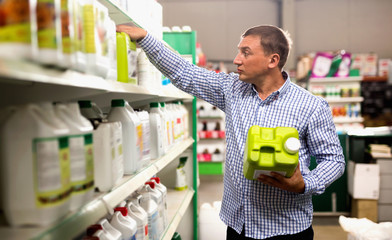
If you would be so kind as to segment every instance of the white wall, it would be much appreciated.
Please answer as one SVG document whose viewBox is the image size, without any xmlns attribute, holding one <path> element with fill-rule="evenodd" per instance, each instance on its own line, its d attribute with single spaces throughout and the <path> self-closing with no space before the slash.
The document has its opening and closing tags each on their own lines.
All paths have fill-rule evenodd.
<svg viewBox="0 0 392 240">
<path fill-rule="evenodd" d="M 180 25 L 190 25 L 197 33 L 197 40 L 201 43 L 208 60 L 222 60 L 231 62 L 235 56 L 240 35 L 249 27 L 262 24 L 280 25 L 282 14 L 286 16 L 291 13 L 282 13 L 280 9 L 281 1 L 292 1 L 294 5 L 293 12 L 294 17 L 289 17 L 295 21 L 293 30 L 295 57 L 313 51 L 335 50 L 344 49 L 352 53 L 369 52 L 375 52 L 382 58 L 392 58 L 392 0 L 255 0 L 159 0 L 163 7 L 163 23 L 167 26 Z"/>
</svg>

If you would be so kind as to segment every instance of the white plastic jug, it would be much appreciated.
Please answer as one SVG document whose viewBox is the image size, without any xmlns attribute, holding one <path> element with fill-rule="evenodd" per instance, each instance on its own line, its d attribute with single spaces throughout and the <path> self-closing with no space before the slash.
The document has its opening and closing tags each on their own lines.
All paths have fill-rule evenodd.
<svg viewBox="0 0 392 240">
<path fill-rule="evenodd" d="M 163 203 L 163 195 L 156 187 L 155 182 L 151 181 L 145 183 L 150 186 L 149 191 L 151 199 L 155 201 L 157 203 L 158 209 L 158 232 L 160 236 L 163 233 L 164 229 L 164 209 L 165 207 Z"/>
<path fill-rule="evenodd" d="M 126 207 L 117 207 L 113 210 L 115 211 L 110 222 L 112 226 L 118 230 L 122 233 L 122 239 L 127 240 L 136 240 L 137 225 L 136 221 L 129 216 L 128 215 L 128 211 Z"/>
<path fill-rule="evenodd" d="M 1 169 L 1 178 L 3 202 L 3 211 L 8 222 L 13 226 L 26 225 L 47 225 L 62 217 L 69 211 L 71 191 L 70 176 L 70 166 L 68 140 L 69 131 L 64 124 L 60 122 L 41 108 L 34 104 L 29 104 L 20 107 L 5 120 L 1 127 Z"/>
<path fill-rule="evenodd" d="M 135 173 L 140 165 L 142 146 L 142 126 L 140 120 L 135 113 L 130 111 L 131 108 L 125 100 L 121 99 L 113 99 L 112 102 L 112 107 L 109 114 L 108 119 L 109 122 L 120 121 L 122 124 L 123 150 L 124 166 L 124 174 L 131 174 Z"/>
<path fill-rule="evenodd" d="M 163 139 L 164 145 L 164 149 L 166 154 L 171 147 L 173 142 L 172 126 L 171 123 L 171 118 L 168 112 L 165 107 L 167 105 L 163 102 L 160 102 L 160 108 L 161 116 L 164 120 L 164 136 L 163 134 L 164 140 Z"/>
<path fill-rule="evenodd" d="M 134 198 L 131 198 L 128 202 L 126 206 L 128 210 L 128 215 L 132 217 L 132 218 L 136 220 L 138 229 L 137 232 L 136 239 L 139 240 L 147 240 L 149 239 L 148 226 L 148 215 L 146 211 L 141 207 L 139 203 L 142 196 L 140 195 L 139 195 Z"/>
<path fill-rule="evenodd" d="M 102 229 L 106 234 L 109 238 L 111 240 L 121 240 L 122 238 L 122 233 L 111 225 L 107 219 L 101 219 L 97 224 L 103 227 L 102 228 Z"/>
<path fill-rule="evenodd" d="M 71 168 L 71 183 L 72 187 L 71 204 L 71 210 L 73 211 L 81 207 L 93 198 L 94 186 L 94 174 L 93 133 L 92 135 L 93 128 L 92 124 L 80 114 L 79 105 L 76 103 L 69 103 L 67 104 L 56 104 L 54 109 L 57 116 L 67 125 L 70 130 L 69 141 L 70 160 Z"/>
<path fill-rule="evenodd" d="M 122 149 L 122 127 L 121 122 L 110 122 L 112 123 L 102 122 L 94 132 L 94 166 L 95 184 L 99 191 L 103 192 L 108 191 L 122 178 L 124 173 L 124 169 Z"/>
<path fill-rule="evenodd" d="M 163 225 L 165 229 L 168 225 L 167 212 L 167 190 L 166 186 L 162 184 L 159 177 L 154 177 L 150 179 L 155 183 L 155 188 L 161 192 L 162 194 L 162 198 L 163 212 L 162 210 L 163 216 Z"/>
<path fill-rule="evenodd" d="M 146 185 L 141 189 L 140 194 L 143 196 L 140 200 L 140 206 L 147 212 L 148 216 L 148 227 L 149 239 L 153 240 L 157 240 L 160 238 L 159 231 L 159 219 L 158 206 L 155 201 L 151 198 L 150 194 L 151 188 L 149 185 Z"/>
<path fill-rule="evenodd" d="M 78 101 L 80 109 L 81 114 L 86 118 L 93 124 L 95 130 L 98 127 L 99 123 L 103 122 L 104 118 L 104 115 L 101 109 L 93 102 L 89 100 L 82 100 Z"/>
<path fill-rule="evenodd" d="M 156 159 L 162 156 L 163 156 L 164 152 L 163 139 L 163 128 L 161 116 L 159 109 L 159 103 L 155 102 L 151 102 L 153 103 L 150 103 L 150 112 L 149 116 L 150 122 L 150 128 L 151 152 L 150 150 L 151 155 L 151 159 Z"/>
<path fill-rule="evenodd" d="M 61 24 L 61 0 L 37 0 L 37 30 L 38 50 L 38 54 L 35 58 L 35 61 L 39 62 L 46 65 L 61 65 L 60 63 L 62 60 L 63 53 L 62 49 Z"/>
<path fill-rule="evenodd" d="M 149 118 L 149 114 L 147 111 L 143 110 L 144 111 L 135 111 L 137 115 L 141 121 L 142 127 L 142 147 L 143 145 L 142 151 L 141 168 L 147 166 L 149 163 L 151 159 L 151 153 L 150 155 L 151 149 L 151 131 Z"/>
<path fill-rule="evenodd" d="M 95 27 L 96 28 L 95 32 L 96 56 L 95 74 L 104 78 L 108 77 L 108 73 L 110 68 L 109 48 L 109 38 L 108 31 L 109 31 L 107 23 L 109 20 L 108 9 L 103 5 L 97 1 L 95 3 L 96 13 L 94 17 L 96 22 Z"/>
</svg>

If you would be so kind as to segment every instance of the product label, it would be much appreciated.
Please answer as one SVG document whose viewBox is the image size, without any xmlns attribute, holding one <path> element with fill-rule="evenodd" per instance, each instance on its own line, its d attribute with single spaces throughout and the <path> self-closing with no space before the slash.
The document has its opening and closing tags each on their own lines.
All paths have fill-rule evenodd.
<svg viewBox="0 0 392 240">
<path fill-rule="evenodd" d="M 17 1 L 13 0 L 0 0 L 0 42 L 16 42 L 30 44 L 31 40 L 30 11 L 29 0 L 21 0 Z"/>
<path fill-rule="evenodd" d="M 95 26 L 94 6 L 92 5 L 87 4 L 82 7 L 82 11 L 83 31 L 83 40 L 84 38 L 83 45 L 84 45 L 83 49 L 84 49 L 86 53 L 96 53 L 95 38 L 95 33 L 94 35 L 95 27 Z"/>
<path fill-rule="evenodd" d="M 85 135 L 79 135 L 73 136 L 69 138 L 70 145 L 71 167 L 71 178 L 73 193 L 83 193 L 90 190 L 94 185 L 94 166 L 92 134 L 87 134 Z"/>
<path fill-rule="evenodd" d="M 137 136 L 136 145 L 136 151 L 139 152 L 139 156 L 142 157 L 144 145 L 143 147 L 143 129 L 142 124 L 140 124 L 136 126 L 136 138 Z"/>
<path fill-rule="evenodd" d="M 64 201 L 69 198 L 72 191 L 70 181 L 70 156 L 68 142 L 68 137 L 63 137 L 61 138 L 38 138 L 33 140 L 33 154 L 35 183 L 36 201 L 37 207 L 47 207 L 62 203 Z"/>
<path fill-rule="evenodd" d="M 148 217 L 148 226 L 150 239 L 154 240 L 158 240 L 159 239 L 158 226 L 158 212 L 156 212 L 154 213 Z"/>
<path fill-rule="evenodd" d="M 56 15 L 55 11 L 54 0 L 37 0 L 37 28 L 38 44 L 39 48 L 43 48 L 56 49 L 58 44 L 56 36 Z"/>
<path fill-rule="evenodd" d="M 143 156 L 148 156 L 150 153 L 150 137 L 151 133 L 150 132 L 150 128 L 149 124 L 143 124 L 143 130 L 142 128 L 143 133 L 143 137 L 142 135 L 143 141 Z"/>
</svg>

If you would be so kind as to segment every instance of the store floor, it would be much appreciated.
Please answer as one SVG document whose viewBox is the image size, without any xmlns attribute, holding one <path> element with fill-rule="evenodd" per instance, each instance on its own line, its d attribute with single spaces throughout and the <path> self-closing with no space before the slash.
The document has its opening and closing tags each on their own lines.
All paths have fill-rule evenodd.
<svg viewBox="0 0 392 240">
<path fill-rule="evenodd" d="M 315 234 L 314 240 L 347 240 L 347 233 L 343 231 L 338 222 L 338 217 L 328 217 L 322 216 L 318 217 L 314 216 L 313 226 Z M 198 189 L 198 197 L 199 201 L 198 204 L 199 208 L 204 203 L 209 203 L 211 204 L 215 201 L 221 201 L 223 192 L 223 176 L 214 176 L 200 175 L 200 185 Z"/>
</svg>

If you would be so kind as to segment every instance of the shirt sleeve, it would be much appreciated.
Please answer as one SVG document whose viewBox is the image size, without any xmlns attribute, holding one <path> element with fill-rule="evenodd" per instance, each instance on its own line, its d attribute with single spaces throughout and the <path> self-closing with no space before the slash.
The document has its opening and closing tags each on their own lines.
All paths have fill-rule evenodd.
<svg viewBox="0 0 392 240">
<path fill-rule="evenodd" d="M 317 167 L 307 174 L 303 176 L 305 183 L 305 194 L 313 194 L 315 195 L 322 194 L 329 185 L 343 175 L 345 167 L 345 162 L 343 152 L 338 138 L 330 109 L 328 103 L 322 98 L 321 103 L 311 116 L 308 126 L 307 142 L 311 156 L 316 158 Z"/>
<path fill-rule="evenodd" d="M 232 84 L 234 76 L 233 73 L 229 74 L 223 73 L 217 73 L 197 66 L 189 62 L 163 45 L 163 43 L 155 39 L 149 32 L 146 37 L 139 42 L 139 44 L 143 49 L 151 62 L 159 71 L 171 80 L 172 84 L 178 88 L 190 94 L 208 102 L 224 111 L 224 102 L 225 90 Z"/>
</svg>

